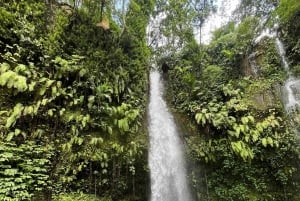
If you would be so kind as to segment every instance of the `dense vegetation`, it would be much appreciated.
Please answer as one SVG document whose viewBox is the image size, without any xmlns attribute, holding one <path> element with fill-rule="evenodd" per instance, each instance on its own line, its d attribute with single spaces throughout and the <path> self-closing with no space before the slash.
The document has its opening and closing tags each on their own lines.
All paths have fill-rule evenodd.
<svg viewBox="0 0 300 201">
<path fill-rule="evenodd" d="M 85 1 L 75 5 L 51 1 L 47 2 L 31 0 L 32 1 L 0 1 L 0 60 L 1 64 L 0 85 L 0 123 L 1 138 L 0 155 L 0 200 L 28 200 L 32 198 L 39 200 L 50 200 L 59 193 L 72 191 L 100 195 L 108 200 L 137 199 L 142 200 L 146 199 L 145 185 L 147 181 L 146 167 L 147 145 L 146 132 L 143 128 L 147 95 L 147 79 L 149 52 L 145 39 L 145 30 L 153 4 L 137 0 L 129 2 L 127 14 L 115 9 L 112 3 L 105 1 Z M 74 200 L 70 197 L 56 199 Z M 91 200 L 82 196 L 80 200 Z M 123 19 L 122 23 L 116 19 Z"/>
<path fill-rule="evenodd" d="M 215 31 L 211 42 L 207 45 L 196 42 L 193 31 L 197 29 L 201 34 L 201 28 L 209 13 L 215 10 L 214 1 L 200 0 L 153 0 L 107 1 L 103 0 L 71 1 L 39 0 L 1 0 L 0 6 L 0 200 L 140 200 L 148 200 L 147 136 L 146 113 L 148 94 L 148 81 L 150 55 L 158 59 L 157 63 L 166 62 L 171 68 L 167 77 L 167 98 L 171 107 L 179 114 L 178 123 L 186 126 L 185 131 L 186 146 L 190 162 L 190 180 L 195 200 L 224 201 L 250 200 L 255 201 L 291 200 L 296 201 L 300 199 L 299 168 L 299 143 L 296 135 L 300 121 L 296 111 L 287 114 L 281 100 L 281 87 L 288 75 L 283 69 L 274 38 L 264 38 L 256 44 L 253 40 L 265 26 L 273 27 L 275 23 L 279 24 L 278 34 L 285 43 L 291 71 L 296 77 L 300 72 L 299 56 L 300 46 L 300 3 L 296 0 L 243 1 L 235 14 L 238 18 Z M 151 15 L 156 16 L 162 13 L 166 16 L 159 25 L 160 35 L 156 39 L 154 32 L 147 33 L 152 37 L 150 47 L 146 43 L 146 29 Z M 166 37 L 166 44 L 158 47 L 161 37 Z M 266 16 L 267 22 L 262 26 L 259 21 Z M 251 68 L 252 62 L 256 63 L 257 69 Z"/>
<path fill-rule="evenodd" d="M 184 46 L 182 50 L 175 55 L 174 68 L 169 74 L 169 81 L 168 85 L 169 99 L 175 109 L 186 115 L 193 129 L 193 134 L 186 133 L 187 146 L 190 158 L 193 162 L 190 166 L 192 183 L 197 200 L 299 200 L 299 147 L 295 126 L 298 122 L 296 113 L 286 113 L 281 100 L 281 83 L 284 83 L 287 74 L 281 64 L 281 60 L 274 39 L 266 37 L 256 44 L 255 39 L 261 30 L 260 23 L 262 17 L 269 16 L 265 26 L 273 27 L 275 23 L 279 23 L 279 34 L 287 43 L 287 54 L 292 68 L 296 73 L 299 62 L 299 56 L 297 52 L 299 37 L 299 24 L 294 21 L 299 15 L 299 3 L 294 1 L 281 1 L 279 5 L 271 1 L 263 3 L 263 7 L 256 1 L 242 1 L 240 7 L 236 12 L 240 17 L 238 26 L 231 22 L 214 32 L 213 40 L 207 45 L 198 45 L 192 40 Z M 252 64 L 253 60 L 257 69 L 253 69 Z M 270 8 L 277 6 L 275 10 Z M 183 121 L 182 116 L 179 121 Z"/>
</svg>

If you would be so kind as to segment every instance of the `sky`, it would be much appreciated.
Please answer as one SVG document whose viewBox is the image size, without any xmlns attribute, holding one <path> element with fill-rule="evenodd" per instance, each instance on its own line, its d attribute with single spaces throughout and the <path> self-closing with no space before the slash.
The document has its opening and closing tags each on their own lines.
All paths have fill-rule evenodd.
<svg viewBox="0 0 300 201">
<path fill-rule="evenodd" d="M 215 0 L 215 4 L 217 7 L 217 12 L 210 15 L 206 20 L 206 21 L 203 26 L 201 31 L 202 33 L 201 39 L 201 43 L 206 44 L 207 44 L 211 41 L 212 37 L 212 32 L 217 29 L 224 25 L 231 20 L 232 12 L 236 9 L 240 2 L 240 0 Z M 195 36 L 199 44 L 199 30 L 195 30 Z"/>
<path fill-rule="evenodd" d="M 216 5 L 217 7 L 217 11 L 209 16 L 204 23 L 202 28 L 201 31 L 202 32 L 201 37 L 201 43 L 204 44 L 209 44 L 212 38 L 212 32 L 229 22 L 232 18 L 232 15 L 238 6 L 241 0 L 213 0 L 215 6 Z M 162 37 L 162 35 L 156 25 L 160 24 L 161 20 L 164 18 L 165 14 L 162 13 L 161 15 L 157 16 L 151 20 L 147 28 L 148 36 L 148 43 L 153 45 L 157 44 L 155 45 L 158 47 L 163 46 L 166 41 L 166 37 Z M 194 30 L 195 39 L 199 44 L 199 28 Z M 155 44 L 152 44 L 152 39 L 157 39 Z"/>
</svg>

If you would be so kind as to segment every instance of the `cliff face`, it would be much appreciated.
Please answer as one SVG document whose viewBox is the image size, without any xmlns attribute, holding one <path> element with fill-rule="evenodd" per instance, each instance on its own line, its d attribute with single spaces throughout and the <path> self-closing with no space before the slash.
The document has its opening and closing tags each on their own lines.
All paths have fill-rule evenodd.
<svg viewBox="0 0 300 201">
<path fill-rule="evenodd" d="M 295 125 L 299 125 L 300 119 L 296 109 L 292 115 L 287 108 L 300 97 L 298 93 L 297 72 L 300 72 L 298 44 L 300 46 L 298 24 L 292 19 L 298 19 L 298 14 L 291 15 L 288 19 L 283 20 L 277 8 L 270 8 L 266 14 L 259 13 L 244 13 L 252 9 L 247 9 L 240 11 L 242 16 L 236 23 L 226 25 L 215 32 L 212 42 L 207 45 L 200 46 L 201 54 L 185 52 L 184 57 L 178 54 L 178 62 L 174 70 L 169 72 L 168 89 L 170 101 L 177 110 L 185 112 L 192 122 L 196 124 L 195 129 L 189 134 L 185 135 L 188 151 L 195 164 L 195 168 L 191 167 L 195 184 L 194 188 L 199 200 L 291 200 L 296 201 L 299 192 L 294 184 L 298 184 L 299 167 L 296 138 Z M 281 1 L 291 5 L 291 1 Z M 243 4 L 250 3 L 243 0 Z M 265 1 L 260 1 L 262 6 Z M 290 168 L 289 173 L 285 171 Z M 289 25 L 284 24 L 289 21 Z"/>
<path fill-rule="evenodd" d="M 253 40 L 247 52 L 242 58 L 240 63 L 242 76 L 246 77 L 250 77 L 258 82 L 262 82 L 254 89 L 248 91 L 248 95 L 251 103 L 254 108 L 262 111 L 276 106 L 276 104 L 280 104 L 282 98 L 281 87 L 284 77 L 285 72 L 281 64 L 281 61 L 279 53 L 275 43 L 275 39 L 269 36 L 263 36 L 257 43 L 257 38 L 262 37 L 259 35 L 252 39 Z"/>
</svg>

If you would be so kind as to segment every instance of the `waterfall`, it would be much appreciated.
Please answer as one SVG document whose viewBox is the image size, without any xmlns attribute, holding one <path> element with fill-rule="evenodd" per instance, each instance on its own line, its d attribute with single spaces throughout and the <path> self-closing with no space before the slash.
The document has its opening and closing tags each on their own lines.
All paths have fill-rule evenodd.
<svg viewBox="0 0 300 201">
<path fill-rule="evenodd" d="M 278 52 L 281 58 L 282 64 L 288 75 L 288 78 L 285 83 L 283 87 L 283 100 L 285 108 L 288 113 L 293 112 L 296 108 L 300 106 L 300 101 L 298 96 L 300 95 L 300 80 L 291 75 L 288 62 L 286 57 L 286 53 L 283 44 L 278 37 L 275 38 L 278 51 Z"/>
<path fill-rule="evenodd" d="M 180 138 L 173 118 L 167 107 L 166 103 L 163 98 L 163 85 L 160 74 L 156 69 L 150 73 L 150 84 L 151 92 L 150 90 L 149 116 L 149 126 L 148 126 L 150 138 L 149 160 L 149 164 L 151 180 L 151 201 L 190 201 L 190 196 L 186 176 L 186 172 L 183 149 L 183 145 Z"/>
<path fill-rule="evenodd" d="M 300 79 L 294 77 L 290 71 L 289 66 L 289 64 L 286 57 L 286 52 L 284 46 L 284 45 L 278 36 L 277 29 L 278 31 L 278 24 L 275 24 L 273 28 L 271 29 L 267 28 L 262 31 L 261 34 L 254 39 L 254 44 L 255 44 L 259 43 L 262 39 L 266 37 L 273 38 L 275 41 L 277 51 L 281 59 L 282 65 L 282 66 L 285 70 L 288 76 L 288 79 L 286 80 L 282 89 L 282 96 L 283 102 L 285 109 L 288 113 L 292 112 L 300 106 Z"/>
<path fill-rule="evenodd" d="M 275 38 L 277 48 L 278 50 L 278 52 L 281 58 L 284 69 L 286 70 L 288 74 L 290 74 L 289 67 L 289 65 L 286 58 L 286 54 L 283 43 L 282 43 L 278 37 Z"/>
<path fill-rule="evenodd" d="M 293 77 L 289 77 L 291 78 L 288 78 L 284 85 L 283 96 L 286 100 L 284 102 L 285 108 L 288 112 L 292 112 L 295 108 L 300 106 L 299 98 L 298 100 L 297 97 L 297 93 L 299 96 L 300 92 L 300 80 Z"/>
<path fill-rule="evenodd" d="M 286 110 L 289 113 L 293 111 L 298 107 L 300 106 L 300 101 L 298 97 L 300 93 L 299 94 L 300 86 L 300 80 L 294 77 L 290 71 L 288 62 L 286 56 L 286 52 L 284 46 L 284 45 L 277 35 L 278 34 L 273 34 L 276 35 L 275 40 L 276 46 L 281 59 L 282 65 L 286 72 L 287 72 L 288 78 L 285 82 L 283 88 L 283 103 Z M 276 23 L 273 29 L 277 30 L 278 29 L 278 25 Z"/>
</svg>

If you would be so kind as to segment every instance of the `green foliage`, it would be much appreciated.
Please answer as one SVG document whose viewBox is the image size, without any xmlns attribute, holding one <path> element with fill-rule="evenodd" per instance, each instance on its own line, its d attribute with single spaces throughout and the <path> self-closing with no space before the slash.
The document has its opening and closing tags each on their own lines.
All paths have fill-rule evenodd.
<svg viewBox="0 0 300 201">
<path fill-rule="evenodd" d="M 26 77 L 22 76 L 20 76 L 16 73 L 12 71 L 8 71 L 3 73 L 0 75 L 0 85 L 3 86 L 7 86 L 7 88 L 15 88 L 19 92 L 25 91 L 27 88 Z"/>
<path fill-rule="evenodd" d="M 127 14 L 128 22 L 126 29 L 132 46 L 128 51 L 121 42 L 124 36 L 120 31 L 119 25 L 114 21 L 110 11 L 111 4 L 93 1 L 83 2 L 82 7 L 73 8 L 69 5 L 52 1 L 47 3 L 40 1 L 22 1 L 18 2 L 2 2 L 0 9 L 2 23 L 0 27 L 0 107 L 0 125 L 3 160 L 0 164 L 1 183 L 0 191 L 0 200 L 22 200 L 35 199 L 46 200 L 56 193 L 78 191 L 90 194 L 112 194 L 112 199 L 119 200 L 128 197 L 144 200 L 146 188 L 139 183 L 146 183 L 145 154 L 147 142 L 144 130 L 141 129 L 146 109 L 147 76 L 149 51 L 145 41 L 145 30 L 153 2 L 144 3 L 139 1 L 132 2 Z M 110 25 L 108 30 L 96 25 L 104 14 L 109 21 Z M 60 199 L 82 199 L 91 200 L 91 196 L 82 195 L 74 196 L 70 195 Z"/>
<path fill-rule="evenodd" d="M 160 34 L 168 38 L 167 43 L 161 49 L 157 47 L 156 51 L 161 51 L 162 55 L 167 51 L 172 53 L 176 52 L 178 48 L 183 48 L 187 44 L 196 42 L 194 37 L 193 30 L 201 29 L 204 22 L 206 18 L 210 13 L 213 9 L 213 1 L 199 0 L 189 0 L 191 1 L 185 0 L 169 0 L 168 2 L 164 1 L 157 0 L 156 5 L 157 9 L 155 14 L 160 15 L 162 12 L 165 17 L 162 21 L 160 25 Z M 155 36 L 152 39 L 156 42 L 161 39 Z"/>
<path fill-rule="evenodd" d="M 51 24 L 51 27 L 49 27 L 48 40 L 45 41 L 45 45 L 49 50 L 48 49 L 48 54 L 52 56 L 53 55 L 59 55 L 63 54 L 61 46 L 62 47 L 63 46 L 65 42 L 63 40 L 65 30 L 68 25 L 69 21 L 68 17 L 68 13 L 65 12 L 67 11 L 61 10 L 56 10 L 56 12 L 53 17 L 54 17 L 53 21 L 56 23 Z"/>
<path fill-rule="evenodd" d="M 256 0 L 248 1 L 248 0 L 241 3 L 240 3 L 237 9 L 237 14 L 240 18 L 241 19 L 248 18 L 246 17 L 252 16 L 263 17 L 272 15 L 273 8 L 277 6 L 279 1 L 275 0 L 270 0 L 266 1 Z"/>
<path fill-rule="evenodd" d="M 276 75 L 279 78 L 285 73 L 283 67 L 282 69 L 281 61 L 280 57 L 278 55 L 278 51 L 274 40 L 269 38 L 267 38 L 262 41 L 259 44 L 255 53 L 257 56 L 256 60 L 258 65 L 260 66 L 260 75 L 261 75 L 265 78 L 275 78 Z"/>
<path fill-rule="evenodd" d="M 293 74 L 298 77 L 300 74 L 300 65 L 295 65 L 297 66 L 293 66 L 292 69 Z"/>
<path fill-rule="evenodd" d="M 109 198 L 99 198 L 94 196 L 94 195 L 81 194 L 75 193 L 71 193 L 73 194 L 61 194 L 53 199 L 55 200 L 53 201 L 111 201 L 111 199 Z"/>
<path fill-rule="evenodd" d="M 209 102 L 207 105 L 201 104 L 202 109 L 196 113 L 195 118 L 196 122 L 204 127 L 209 127 L 211 135 L 215 130 L 217 135 L 222 137 L 221 141 L 226 143 L 230 142 L 230 148 L 245 161 L 250 160 L 254 158 L 254 154 L 252 146 L 257 146 L 257 142 L 261 141 L 261 145 L 264 147 L 271 146 L 279 147 L 278 141 L 273 139 L 269 136 L 274 132 L 279 132 L 275 130 L 280 128 L 280 123 L 279 125 L 280 118 L 275 118 L 273 114 L 267 117 L 260 122 L 255 121 L 254 117 L 248 113 L 248 108 L 242 101 L 240 92 L 236 90 L 230 89 L 231 85 L 224 87 L 223 92 L 225 96 L 230 96 L 229 100 L 223 103 L 218 103 L 214 101 Z M 224 141 L 227 137 L 228 142 Z M 203 157 L 207 157 L 204 154 Z"/>
<path fill-rule="evenodd" d="M 271 161 L 280 158 L 280 160 L 290 160 L 289 157 L 296 157 L 296 148 L 283 151 L 282 148 L 286 146 L 291 146 L 295 143 L 293 134 L 288 130 L 283 129 L 284 121 L 274 113 L 264 114 L 264 118 L 257 116 L 256 118 L 249 113 L 249 109 L 242 102 L 238 92 L 226 89 L 226 94 L 232 97 L 225 103 L 220 103 L 213 101 L 201 106 L 202 109 L 195 114 L 195 119 L 200 126 L 201 136 L 195 136 L 189 137 L 188 142 L 190 154 L 196 161 L 207 163 L 206 168 L 212 172 L 208 174 L 208 188 L 212 190 L 212 196 L 217 200 L 241 200 L 250 199 L 251 194 L 261 192 L 266 197 L 270 196 L 269 192 L 273 191 L 277 188 L 276 185 L 291 185 L 292 179 L 295 169 L 293 164 L 283 162 L 279 165 L 278 160 L 275 168 Z M 280 174 L 285 168 L 290 169 L 291 173 L 285 172 L 282 178 Z M 270 179 L 270 171 L 272 168 L 272 179 Z M 263 197 L 262 196 L 252 196 L 256 197 Z M 287 183 L 283 182 L 290 181 Z"/>
<path fill-rule="evenodd" d="M 53 196 L 55 200 L 146 200 L 147 192 L 146 148 L 147 142 L 144 120 L 146 108 L 149 62 L 150 51 L 145 41 L 146 29 L 150 15 L 154 8 L 154 1 L 131 0 L 122 16 L 122 23 L 115 21 L 118 17 L 112 1 L 82 1 L 80 6 L 76 0 L 72 6 L 56 1 L 1 1 L 0 8 L 0 200 L 27 200 L 31 199 L 48 200 Z M 164 35 L 170 37 L 168 46 L 161 51 L 182 49 L 173 58 L 174 70 L 170 71 L 168 88 L 172 102 L 178 110 L 184 111 L 198 127 L 198 135 L 188 136 L 189 154 L 193 159 L 197 168 L 204 166 L 204 175 L 194 178 L 197 195 L 201 195 L 200 185 L 206 186 L 213 200 L 286 200 L 296 196 L 298 181 L 291 179 L 297 175 L 298 147 L 281 107 L 275 104 L 266 109 L 256 110 L 249 101 L 255 93 L 273 89 L 274 84 L 284 78 L 279 70 L 280 62 L 273 43 L 265 40 L 260 52 L 267 53 L 257 59 L 261 65 L 263 79 L 246 81 L 241 79 L 241 60 L 253 50 L 251 44 L 258 21 L 257 17 L 247 17 L 235 28 L 232 22 L 215 32 L 213 42 L 207 46 L 198 46 L 193 36 L 193 23 L 201 24 L 211 8 L 211 3 L 204 5 L 199 1 L 156 1 L 157 7 L 168 14 L 161 27 Z M 300 46 L 297 40 L 299 32 L 297 20 L 298 4 L 294 1 L 281 1 L 278 11 L 282 21 L 287 24 L 283 35 L 288 45 L 287 51 L 296 72 Z M 257 1 L 245 1 L 243 13 L 244 18 L 256 7 L 258 13 L 263 13 Z M 60 194 L 72 191 L 81 192 L 86 194 Z M 111 195 L 105 198 L 96 198 L 100 195 Z M 99 26 L 105 20 L 107 27 Z"/>
<path fill-rule="evenodd" d="M 282 38 L 284 42 L 289 63 L 292 66 L 297 66 L 299 62 L 299 57 L 298 57 L 300 49 L 299 37 L 300 29 L 300 25 L 298 22 L 300 18 L 299 11 L 300 5 L 298 1 L 292 0 L 290 1 L 282 0 L 279 5 L 277 9 L 276 13 L 280 18 L 280 27 L 282 30 Z"/>
<path fill-rule="evenodd" d="M 215 41 L 221 37 L 222 37 L 233 32 L 234 32 L 235 28 L 234 26 L 236 25 L 232 22 L 229 22 L 229 23 L 222 27 L 218 29 L 213 32 L 213 37 L 212 41 Z"/>
<path fill-rule="evenodd" d="M 297 175 L 299 148 L 292 126 L 286 116 L 278 96 L 279 85 L 285 78 L 285 73 L 281 67 L 281 60 L 277 52 L 276 45 L 273 39 L 264 39 L 258 44 L 253 44 L 259 20 L 257 16 L 270 14 L 269 6 L 262 7 L 258 5 L 274 5 L 274 1 L 263 2 L 253 1 L 246 1 L 241 3 L 238 14 L 242 16 L 240 23 L 236 28 L 232 22 L 221 28 L 214 33 L 213 41 L 209 45 L 200 47 L 202 51 L 197 51 L 198 48 L 188 44 L 177 54 L 175 69 L 168 72 L 168 98 L 175 108 L 190 117 L 190 121 L 194 121 L 198 126 L 194 134 L 185 135 L 190 158 L 194 163 L 195 168 L 190 168 L 191 176 L 196 196 L 200 200 L 295 200 L 299 183 Z M 299 30 L 297 23 L 288 23 L 288 29 L 281 27 L 288 32 L 281 32 L 291 46 L 287 48 L 287 56 L 293 56 L 292 65 L 296 72 L 298 60 L 296 56 L 297 46 L 294 39 L 298 38 L 297 34 Z M 247 57 L 254 51 L 256 62 L 259 67 L 258 78 L 244 77 L 244 68 L 250 68 Z"/>
<path fill-rule="evenodd" d="M 236 45 L 238 50 L 241 51 L 248 52 L 244 50 L 248 50 L 245 48 L 248 48 L 252 41 L 254 37 L 255 29 L 258 24 L 259 20 L 257 17 L 248 17 L 247 19 L 246 17 L 238 27 L 237 30 L 237 38 Z"/>
<path fill-rule="evenodd" d="M 0 182 L 0 200 L 28 200 L 32 197 L 34 193 L 45 190 L 51 182 L 49 179 L 50 177 L 49 171 L 51 162 L 50 162 L 53 152 L 53 148 L 49 145 L 40 145 L 32 141 L 27 141 L 26 143 L 19 145 L 14 144 L 16 143 L 9 143 L 1 142 L 0 147 L 0 154 L 1 158 L 0 169 L 0 173 L 1 177 Z"/>
<path fill-rule="evenodd" d="M 202 80 L 205 80 L 207 85 L 209 86 L 213 86 L 221 83 L 224 75 L 223 69 L 221 67 L 214 65 L 210 65 L 206 67 L 203 70 L 202 76 Z"/>
<path fill-rule="evenodd" d="M 280 16 L 282 21 L 285 22 L 289 21 L 292 16 L 296 14 L 295 13 L 299 12 L 300 6 L 300 5 L 299 1 L 295 0 L 280 0 L 279 6 L 277 10 L 277 14 Z"/>
</svg>

